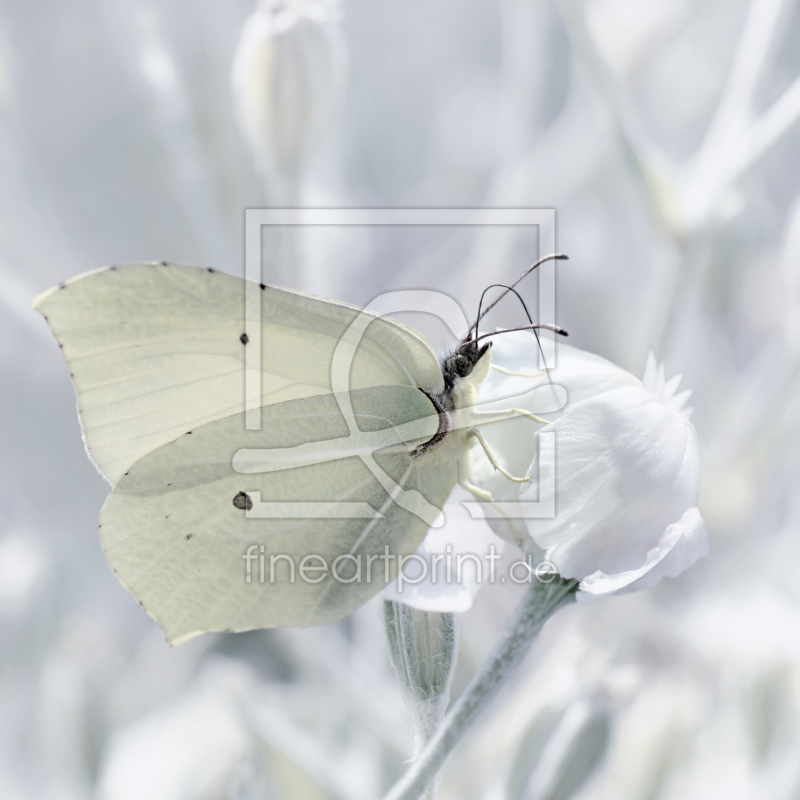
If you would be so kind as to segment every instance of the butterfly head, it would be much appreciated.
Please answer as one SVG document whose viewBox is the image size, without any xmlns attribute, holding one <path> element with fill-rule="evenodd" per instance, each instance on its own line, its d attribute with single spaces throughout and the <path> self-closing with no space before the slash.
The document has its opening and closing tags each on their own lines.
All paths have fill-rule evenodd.
<svg viewBox="0 0 800 800">
<path fill-rule="evenodd" d="M 445 392 L 452 391 L 459 380 L 471 376 L 475 367 L 491 347 L 491 343 L 479 344 L 472 339 L 463 343 L 451 354 L 445 358 L 442 364 L 442 370 L 445 386 Z"/>
</svg>

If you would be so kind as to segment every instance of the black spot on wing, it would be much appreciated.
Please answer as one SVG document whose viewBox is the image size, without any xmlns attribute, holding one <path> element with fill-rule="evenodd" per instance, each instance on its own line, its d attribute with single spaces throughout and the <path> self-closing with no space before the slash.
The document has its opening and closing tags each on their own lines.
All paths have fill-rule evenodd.
<svg viewBox="0 0 800 800">
<path fill-rule="evenodd" d="M 262 291 L 266 289 L 267 287 L 263 282 L 262 284 L 261 282 L 260 287 Z"/>
<path fill-rule="evenodd" d="M 207 270 L 208 272 L 213 274 L 216 271 L 212 268 L 208 267 Z"/>
<path fill-rule="evenodd" d="M 249 337 L 248 337 L 247 333 L 242 333 L 240 337 L 240 341 L 243 345 L 247 345 L 249 341 Z"/>
<path fill-rule="evenodd" d="M 187 541 L 188 541 L 194 537 L 194 533 L 189 533 L 183 538 Z"/>
<path fill-rule="evenodd" d="M 251 498 L 244 492 L 239 492 L 233 499 L 233 505 L 238 509 L 250 511 L 253 505 Z"/>
<path fill-rule="evenodd" d="M 160 261 L 159 264 L 160 265 L 165 267 L 168 266 L 168 262 L 164 261 Z"/>
</svg>

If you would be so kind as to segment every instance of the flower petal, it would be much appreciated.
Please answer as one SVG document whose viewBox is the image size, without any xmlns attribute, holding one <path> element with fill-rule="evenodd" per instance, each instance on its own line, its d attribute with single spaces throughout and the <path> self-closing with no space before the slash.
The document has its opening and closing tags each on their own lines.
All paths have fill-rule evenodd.
<svg viewBox="0 0 800 800">
<path fill-rule="evenodd" d="M 652 350 L 648 351 L 642 383 L 647 390 L 655 394 L 658 378 L 658 363 Z"/>
<path fill-rule="evenodd" d="M 487 567 L 487 553 L 502 554 L 504 543 L 494 535 L 484 520 L 472 518 L 462 504 L 451 499 L 444 508 L 445 524 L 439 529 L 431 529 L 416 554 L 419 558 L 409 562 L 404 571 L 407 578 L 401 582 L 399 576 L 380 593 L 383 599 L 405 604 L 420 610 L 432 612 L 460 612 L 468 610 L 486 577 L 483 573 Z M 460 491 L 456 490 L 454 497 L 460 497 Z M 419 559 L 425 560 L 424 567 Z"/>
<path fill-rule="evenodd" d="M 531 520 L 528 526 L 530 534 L 564 576 L 581 579 L 599 569 L 609 575 L 625 571 L 643 564 L 648 551 L 656 545 L 666 527 L 697 503 L 699 472 L 698 445 L 694 431 L 681 416 L 658 402 L 640 388 L 622 386 L 572 407 L 549 428 L 556 433 L 557 478 L 556 483 L 556 518 L 552 520 Z"/>
<path fill-rule="evenodd" d="M 676 577 L 709 553 L 709 535 L 705 522 L 695 506 L 685 512 L 681 518 L 666 529 L 657 546 L 648 552 L 645 564 L 638 569 L 610 575 L 598 570 L 581 581 L 577 598 L 582 604 L 589 604 L 604 596 L 611 594 L 624 594 L 652 587 L 664 577 Z"/>
</svg>

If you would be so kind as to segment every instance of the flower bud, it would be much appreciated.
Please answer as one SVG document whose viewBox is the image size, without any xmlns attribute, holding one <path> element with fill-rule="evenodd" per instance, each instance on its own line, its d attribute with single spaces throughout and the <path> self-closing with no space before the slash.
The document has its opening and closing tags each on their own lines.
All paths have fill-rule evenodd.
<svg viewBox="0 0 800 800">
<path fill-rule="evenodd" d="M 535 719 L 523 738 L 519 752 L 511 773 L 508 796 L 533 800 L 567 800 L 576 796 L 596 771 L 607 749 L 610 736 L 610 716 L 603 703 L 590 697 L 575 702 L 554 719 L 549 709 Z"/>
<path fill-rule="evenodd" d="M 293 176 L 329 124 L 342 81 L 344 69 L 344 52 L 334 14 L 334 4 L 307 0 L 263 2 L 250 16 L 243 27 L 232 70 L 232 84 L 239 125 L 261 172 L 266 175 L 275 172 L 283 176 Z"/>
<path fill-rule="evenodd" d="M 436 729 L 443 716 L 449 700 L 450 685 L 456 661 L 457 643 L 455 618 L 453 614 L 421 611 L 401 603 L 384 601 L 384 614 L 391 658 L 404 696 L 414 718 L 417 751 Z"/>
</svg>

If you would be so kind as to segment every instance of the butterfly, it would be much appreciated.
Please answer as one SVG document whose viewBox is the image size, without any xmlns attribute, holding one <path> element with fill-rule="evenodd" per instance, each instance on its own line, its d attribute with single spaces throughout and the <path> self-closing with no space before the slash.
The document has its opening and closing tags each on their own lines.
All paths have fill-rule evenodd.
<svg viewBox="0 0 800 800">
<path fill-rule="evenodd" d="M 469 480 L 469 463 L 475 442 L 494 458 L 477 426 L 522 414 L 544 421 L 527 411 L 486 412 L 476 406 L 477 390 L 490 369 L 491 345 L 475 331 L 441 362 L 424 336 L 398 321 L 358 307 L 259 283 L 260 315 L 254 328 L 245 318 L 247 281 L 218 271 L 159 262 L 107 268 L 79 276 L 36 297 L 31 305 L 45 317 L 70 367 L 87 454 L 113 488 L 100 513 L 100 540 L 113 571 L 175 645 L 206 631 L 240 631 L 263 627 L 322 625 L 346 617 L 395 577 L 399 557 L 415 552 L 457 482 L 487 500 Z M 562 391 L 537 396 L 533 404 L 540 413 L 558 409 L 566 400 Z M 261 352 L 255 368 L 246 353 L 257 345 Z M 253 409 L 259 410 L 257 430 L 247 420 Z M 245 390 L 256 379 L 257 393 Z"/>
</svg>

